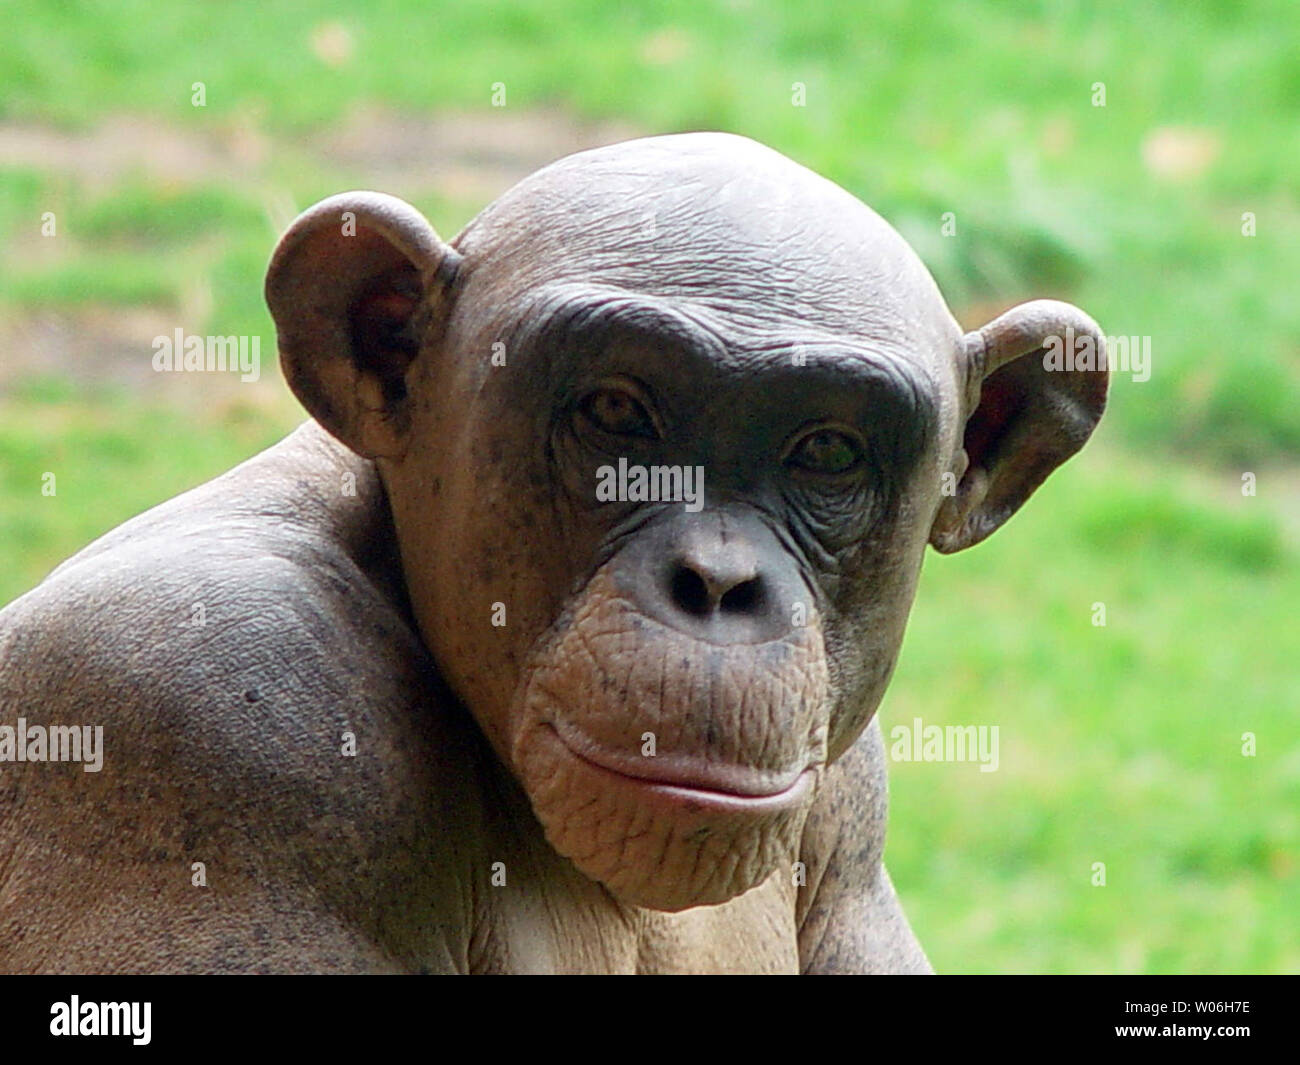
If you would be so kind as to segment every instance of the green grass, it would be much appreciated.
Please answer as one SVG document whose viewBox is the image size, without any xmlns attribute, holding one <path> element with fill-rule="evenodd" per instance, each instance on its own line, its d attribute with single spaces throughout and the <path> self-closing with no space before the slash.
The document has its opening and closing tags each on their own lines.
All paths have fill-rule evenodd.
<svg viewBox="0 0 1300 1065">
<path fill-rule="evenodd" d="M 888 854 L 893 874 L 935 965 L 951 971 L 1296 971 L 1300 965 L 1300 753 L 1297 743 L 1296 603 L 1300 603 L 1300 567 L 1273 511 L 1256 497 L 1231 510 L 1209 506 L 1167 475 L 1132 467 L 1105 444 L 1058 473 L 1005 529 L 966 555 L 929 558 L 896 677 L 881 712 L 886 731 L 920 716 L 926 723 L 999 725 L 1000 769 L 986 775 L 973 764 L 897 763 L 893 770 L 893 813 Z M 1106 862 L 1106 887 L 1091 886 L 1093 862 Z M 1242 736 L 1256 736 L 1257 754 L 1243 758 Z M 1105 604 L 1105 627 L 1093 625 L 1095 603 Z"/>
<path fill-rule="evenodd" d="M 276 441 L 298 421 L 288 413 L 228 401 L 201 415 L 144 404 L 121 393 L 85 393 L 53 380 L 36 380 L 0 401 L 0 584 L 0 605 L 32 587 L 60 562 L 125 519 L 209 479 Z M 54 474 L 53 495 L 42 492 L 50 473 Z"/>
<path fill-rule="evenodd" d="M 1291 1 L 919 4 L 894 0 L 862 5 L 654 0 L 634 7 L 595 0 L 487 0 L 472 4 L 171 5 L 29 2 L 4 3 L 6 47 L 0 51 L 0 123 L 90 135 L 106 121 L 130 115 L 208 146 L 215 166 L 182 177 L 151 172 L 145 153 L 114 178 L 86 165 L 0 158 L 0 331 L 39 315 L 153 309 L 193 332 L 271 334 L 260 281 L 276 232 L 292 209 L 365 179 L 317 145 L 360 107 L 391 115 L 472 109 L 488 125 L 492 84 L 505 83 L 509 115 L 545 108 L 622 120 L 651 133 L 715 127 L 753 135 L 842 183 L 892 220 L 928 262 L 953 306 L 973 324 L 1014 300 L 1046 294 L 1079 302 L 1109 333 L 1152 337 L 1152 379 L 1140 384 L 1117 374 L 1101 436 L 985 545 L 953 557 L 930 556 L 883 723 L 998 724 L 1002 765 L 895 764 L 889 865 L 931 959 L 944 971 L 1300 971 L 1300 558 L 1300 299 L 1300 208 L 1293 161 L 1300 158 L 1300 17 Z M 279 437 L 298 417 L 290 402 L 224 398 L 196 410 L 170 408 L 160 392 L 98 391 L 41 374 L 0 393 L 0 604 L 24 592 L 67 556 L 122 520 L 229 467 Z M 1146 161 L 1167 129 L 1209 147 L 1208 162 L 1162 173 Z M 480 205 L 428 190 L 414 198 L 450 235 Z M 312 31 L 337 20 L 351 39 L 352 59 L 332 68 L 312 54 Z M 231 164 L 231 146 L 254 140 L 272 146 L 264 166 Z M 1244 471 L 1258 475 L 1259 495 L 1240 495 Z M 39 235 L 45 211 L 58 217 L 58 237 Z M 193 82 L 206 83 L 207 107 L 190 105 Z M 1106 863 L 1107 886 L 1091 885 L 1093 862 Z M 791 106 L 793 83 L 806 85 L 807 107 Z M 40 494 L 45 472 L 57 474 L 57 496 Z M 1105 82 L 1106 107 L 1092 106 L 1093 83 Z M 1241 234 L 1245 211 L 1256 214 L 1256 236 Z M 1255 757 L 1240 753 L 1245 732 L 1256 735 Z M 956 215 L 956 235 L 940 232 L 945 211 Z"/>
</svg>

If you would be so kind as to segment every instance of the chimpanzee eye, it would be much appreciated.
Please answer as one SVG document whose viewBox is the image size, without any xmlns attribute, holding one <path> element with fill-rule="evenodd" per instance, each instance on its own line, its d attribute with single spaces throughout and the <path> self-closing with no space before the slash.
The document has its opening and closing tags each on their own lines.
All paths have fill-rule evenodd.
<svg viewBox="0 0 1300 1065">
<path fill-rule="evenodd" d="M 834 429 L 823 428 L 810 433 L 802 439 L 789 455 L 787 462 L 799 468 L 813 473 L 831 475 L 846 473 L 858 466 L 864 458 L 862 445 L 848 434 Z"/>
<path fill-rule="evenodd" d="M 579 408 L 582 415 L 597 427 L 608 433 L 616 435 L 656 438 L 658 433 L 654 423 L 644 405 L 627 391 L 613 387 L 604 387 L 596 390 L 583 399 Z"/>
</svg>

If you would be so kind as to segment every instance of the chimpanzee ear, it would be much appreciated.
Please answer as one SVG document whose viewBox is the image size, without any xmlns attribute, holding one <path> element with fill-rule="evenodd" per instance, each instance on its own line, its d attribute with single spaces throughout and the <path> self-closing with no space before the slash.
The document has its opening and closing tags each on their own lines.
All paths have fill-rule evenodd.
<svg viewBox="0 0 1300 1065">
<path fill-rule="evenodd" d="M 943 497 L 929 539 L 939 552 L 950 553 L 980 542 L 1003 524 L 1055 468 L 1082 448 L 1104 411 L 1109 378 L 1104 335 L 1089 316 L 1072 305 L 1049 299 L 1020 304 L 963 339 L 969 415 L 964 430 L 965 471 L 953 494 Z"/>
<path fill-rule="evenodd" d="M 349 192 L 325 199 L 299 216 L 281 238 L 268 267 L 264 293 L 276 325 L 281 363 L 288 384 L 313 417 L 342 442 L 365 457 L 394 457 L 403 453 L 409 416 L 405 377 L 431 325 L 442 317 L 460 256 L 440 239 L 422 213 L 397 198 L 373 192 Z"/>
</svg>

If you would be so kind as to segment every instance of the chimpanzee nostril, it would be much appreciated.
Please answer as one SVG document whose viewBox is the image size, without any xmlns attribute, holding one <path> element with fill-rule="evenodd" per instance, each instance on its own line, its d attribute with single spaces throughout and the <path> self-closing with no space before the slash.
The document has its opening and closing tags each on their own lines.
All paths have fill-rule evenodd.
<svg viewBox="0 0 1300 1065">
<path fill-rule="evenodd" d="M 762 585 L 760 579 L 756 577 L 736 585 L 725 592 L 719 603 L 719 609 L 724 613 L 751 613 L 762 607 Z"/>
<path fill-rule="evenodd" d="M 752 612 L 761 606 L 762 586 L 759 578 L 747 570 L 736 569 L 729 573 L 680 561 L 674 568 L 670 580 L 670 592 L 673 604 L 682 611 L 693 616 L 703 617 L 713 612 L 740 614 Z"/>
<path fill-rule="evenodd" d="M 680 565 L 675 568 L 671 581 L 671 593 L 673 604 L 686 613 L 696 616 L 706 615 L 710 611 L 711 599 L 706 582 L 698 573 L 686 566 Z"/>
</svg>

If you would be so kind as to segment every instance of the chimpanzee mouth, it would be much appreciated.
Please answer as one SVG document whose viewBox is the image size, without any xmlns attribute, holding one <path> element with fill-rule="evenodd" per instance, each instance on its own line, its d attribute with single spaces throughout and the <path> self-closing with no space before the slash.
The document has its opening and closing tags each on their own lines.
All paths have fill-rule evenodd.
<svg viewBox="0 0 1300 1065">
<path fill-rule="evenodd" d="M 816 774 L 815 766 L 806 766 L 784 771 L 757 770 L 751 767 L 670 756 L 643 756 L 612 751 L 601 748 L 575 730 L 560 723 L 545 722 L 546 728 L 569 754 L 590 769 L 660 796 L 696 805 L 714 806 L 762 812 L 794 805 L 803 799 Z"/>
</svg>

